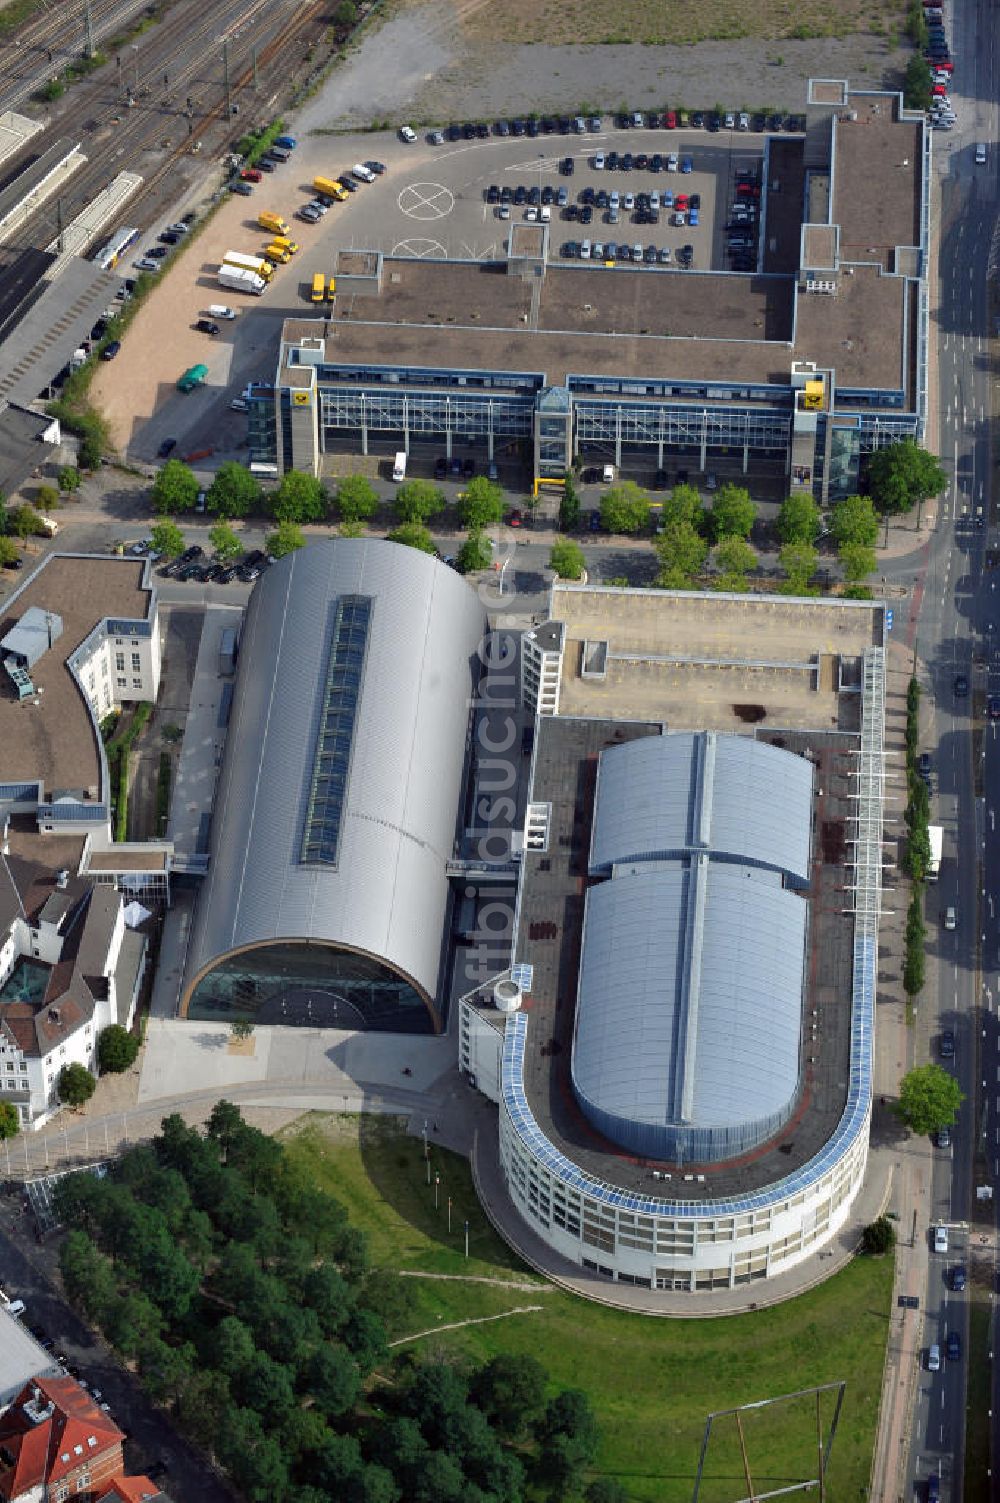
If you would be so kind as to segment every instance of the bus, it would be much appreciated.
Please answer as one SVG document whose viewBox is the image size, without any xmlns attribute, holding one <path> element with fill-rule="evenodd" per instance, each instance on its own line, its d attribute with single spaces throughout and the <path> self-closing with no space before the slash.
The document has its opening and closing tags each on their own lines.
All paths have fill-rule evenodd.
<svg viewBox="0 0 1000 1503">
<path fill-rule="evenodd" d="M 312 280 L 311 302 L 316 303 L 323 303 L 326 299 L 326 277 L 324 273 L 314 273 Z"/>
<path fill-rule="evenodd" d="M 101 250 L 96 253 L 92 259 L 102 270 L 110 270 L 116 267 L 120 259 L 131 246 L 140 238 L 141 232 L 140 228 L 130 227 L 118 231 Z"/>
</svg>

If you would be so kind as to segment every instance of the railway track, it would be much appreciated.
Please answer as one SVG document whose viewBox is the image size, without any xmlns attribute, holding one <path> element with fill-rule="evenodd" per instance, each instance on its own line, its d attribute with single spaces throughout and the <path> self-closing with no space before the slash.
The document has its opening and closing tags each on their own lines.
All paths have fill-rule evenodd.
<svg viewBox="0 0 1000 1503">
<path fill-rule="evenodd" d="M 149 222 L 166 202 L 165 186 L 189 157 L 191 141 L 206 138 L 206 156 L 218 156 L 228 133 L 222 65 L 222 42 L 229 41 L 230 94 L 236 100 L 254 80 L 254 50 L 258 80 L 275 74 L 286 84 L 290 70 L 284 59 L 301 48 L 301 37 L 322 30 L 323 0 L 296 6 L 293 0 L 256 0 L 230 6 L 220 25 L 219 9 L 192 2 L 175 6 L 138 41 L 137 50 L 124 64 L 125 77 L 110 64 L 72 90 L 51 126 L 53 133 L 81 140 L 88 164 L 70 181 L 61 198 L 61 221 L 69 221 L 116 173 L 127 167 L 144 175 L 144 186 L 129 205 L 135 223 Z M 18 235 L 17 249 L 47 244 L 58 231 L 55 204 L 43 206 Z M 124 107 L 118 82 L 133 88 L 136 63 L 139 71 L 139 92 L 134 108 Z M 205 76 L 206 56 L 219 58 L 217 76 Z M 189 121 L 186 117 L 186 99 L 193 101 Z M 215 97 L 209 106 L 201 103 L 209 92 Z"/>
</svg>

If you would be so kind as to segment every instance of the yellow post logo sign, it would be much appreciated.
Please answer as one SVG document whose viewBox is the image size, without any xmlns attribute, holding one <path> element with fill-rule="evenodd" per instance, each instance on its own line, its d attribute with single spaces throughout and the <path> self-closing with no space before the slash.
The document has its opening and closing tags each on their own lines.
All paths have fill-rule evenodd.
<svg viewBox="0 0 1000 1503">
<path fill-rule="evenodd" d="M 804 408 L 808 410 L 822 410 L 824 406 L 824 382 L 813 380 L 805 382 Z"/>
<path fill-rule="evenodd" d="M 307 406 L 310 404 L 310 393 L 307 391 L 296 391 L 292 393 L 292 405 Z"/>
</svg>

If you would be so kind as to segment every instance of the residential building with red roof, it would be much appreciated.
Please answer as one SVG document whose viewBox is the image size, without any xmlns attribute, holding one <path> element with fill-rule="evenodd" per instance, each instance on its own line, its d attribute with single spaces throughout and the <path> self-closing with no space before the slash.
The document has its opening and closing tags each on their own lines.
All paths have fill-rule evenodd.
<svg viewBox="0 0 1000 1503">
<path fill-rule="evenodd" d="M 0 1498 L 5 1503 L 62 1503 L 69 1499 L 95 1499 L 106 1482 L 124 1474 L 123 1433 L 74 1378 L 39 1378 L 28 1383 L 0 1418 Z"/>
</svg>

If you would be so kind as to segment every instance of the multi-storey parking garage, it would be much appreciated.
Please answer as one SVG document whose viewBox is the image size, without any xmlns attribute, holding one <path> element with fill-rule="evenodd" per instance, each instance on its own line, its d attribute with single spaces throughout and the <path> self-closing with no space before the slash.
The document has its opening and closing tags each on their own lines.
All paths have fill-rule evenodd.
<svg viewBox="0 0 1000 1503">
<path fill-rule="evenodd" d="M 880 606 L 555 585 L 551 621 L 525 641 L 522 679 L 527 703 L 538 710 L 510 967 L 462 999 L 459 1062 L 467 1077 L 498 1106 L 498 1151 L 507 1193 L 526 1230 L 520 1242 L 513 1213 L 501 1221 L 511 1240 L 538 1263 L 537 1238 L 549 1248 L 548 1267 L 607 1294 L 607 1282 L 692 1293 L 776 1276 L 818 1251 L 843 1226 L 863 1179 L 867 1159 L 881 861 L 881 801 L 885 627 Z"/>
<path fill-rule="evenodd" d="M 922 436 L 925 418 L 927 198 L 930 138 L 923 116 L 905 110 L 899 95 L 853 91 L 842 81 L 812 80 L 804 135 L 765 139 L 759 178 L 759 252 L 753 273 L 552 261 L 546 223 L 513 223 L 503 259 L 439 261 L 358 249 L 339 253 L 335 301 L 325 318 L 286 320 L 274 383 L 254 388 L 249 432 L 254 460 L 319 473 L 328 455 L 353 450 L 451 459 L 459 447 L 492 461 L 513 453 L 528 459 L 536 481 L 559 480 L 577 460 L 609 460 L 634 472 L 763 471 L 828 499 L 856 488 L 862 455 L 907 435 Z"/>
</svg>

